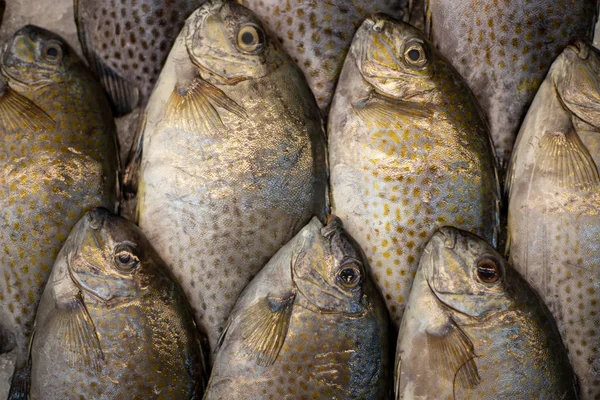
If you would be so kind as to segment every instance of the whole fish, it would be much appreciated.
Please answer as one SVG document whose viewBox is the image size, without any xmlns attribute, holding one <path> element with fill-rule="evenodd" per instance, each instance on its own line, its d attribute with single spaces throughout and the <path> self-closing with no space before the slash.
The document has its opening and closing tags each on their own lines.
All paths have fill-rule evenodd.
<svg viewBox="0 0 600 400">
<path fill-rule="evenodd" d="M 328 0 L 324 1 L 308 0 L 299 0 L 292 2 L 288 0 L 236 0 L 241 4 L 256 12 L 275 33 L 286 51 L 291 55 L 302 70 L 321 110 L 327 115 L 343 63 L 354 34 L 364 19 L 376 12 L 384 12 L 398 18 L 407 15 L 408 0 L 373 0 L 369 1 L 353 0 Z"/>
<path fill-rule="evenodd" d="M 30 352 L 31 360 L 31 399 L 200 399 L 205 385 L 204 359 L 200 343 L 201 338 L 194 321 L 192 311 L 182 290 L 169 273 L 164 263 L 139 228 L 132 223 L 99 207 L 86 214 L 74 228 L 58 256 L 40 303 L 35 322 L 35 330 Z"/>
<path fill-rule="evenodd" d="M 368 265 L 359 246 L 343 229 L 341 219 L 330 217 L 325 227 L 316 217 L 276 254 L 247 287 L 237 302 L 219 346 L 213 370 L 204 400 L 304 399 L 356 399 L 367 400 L 388 398 L 390 378 L 389 316 L 379 293 L 370 278 Z"/>
<path fill-rule="evenodd" d="M 598 0 L 521 0 L 515 1 L 501 0 L 426 0 L 426 30 L 431 40 L 463 76 L 479 101 L 488 120 L 498 156 L 503 166 L 508 162 L 519 127 L 536 92 L 555 57 L 559 55 L 567 44 L 576 39 L 592 40 L 598 13 Z"/>
<path fill-rule="evenodd" d="M 127 114 L 137 106 L 146 104 L 173 43 L 188 16 L 206 0 L 122 0 L 117 3 L 113 0 L 73 0 L 78 34 L 83 52 L 90 66 L 101 82 L 111 101 L 117 115 Z"/>
<path fill-rule="evenodd" d="M 356 34 L 336 89 L 329 120 L 329 158 L 331 171 L 332 205 L 334 212 L 344 220 L 348 231 L 363 247 L 374 270 L 375 280 L 380 288 L 397 327 L 400 321 L 422 250 L 436 228 L 448 224 L 473 231 L 495 244 L 497 234 L 499 192 L 493 149 L 486 124 L 470 91 L 460 76 L 426 39 L 422 33 L 409 25 L 391 19 L 383 15 L 378 15 L 365 21 Z"/>
<path fill-rule="evenodd" d="M 577 399 L 576 380 L 555 322 L 547 308 L 532 288 L 492 247 L 479 237 L 451 227 L 443 227 L 432 238 L 423 252 L 400 330 L 396 360 L 396 395 L 397 399 L 432 400 L 479 399 Z"/>
<path fill-rule="evenodd" d="M 320 123 L 318 107 L 300 71 L 251 11 L 236 3 L 216 0 L 206 3 L 190 16 L 167 61 L 146 111 L 138 200 L 138 221 L 182 285 L 195 310 L 198 324 L 207 331 L 211 347 L 216 341 L 238 296 L 249 281 L 281 246 L 288 241 L 316 214 L 323 215 L 326 201 L 326 180 L 325 139 Z"/>
<path fill-rule="evenodd" d="M 600 53 L 590 45 L 579 41 L 565 49 L 552 65 L 529 110 L 519 133 L 509 168 L 507 182 L 509 196 L 508 219 L 508 243 L 511 263 L 541 295 L 556 319 L 575 371 L 579 378 L 582 399 L 600 399 L 600 260 L 600 180 L 598 168 L 600 162 Z"/>
<path fill-rule="evenodd" d="M 16 348 L 18 358 L 14 381 L 20 380 L 19 371 L 24 367 L 35 311 L 55 258 L 73 226 L 85 212 L 98 206 L 114 208 L 118 197 L 117 188 L 118 161 L 114 123 L 109 104 L 92 74 L 65 41 L 53 33 L 34 26 L 26 26 L 15 33 L 7 44 L 1 63 L 2 74 L 8 85 L 0 97 L 0 214 L 0 354 Z"/>
</svg>

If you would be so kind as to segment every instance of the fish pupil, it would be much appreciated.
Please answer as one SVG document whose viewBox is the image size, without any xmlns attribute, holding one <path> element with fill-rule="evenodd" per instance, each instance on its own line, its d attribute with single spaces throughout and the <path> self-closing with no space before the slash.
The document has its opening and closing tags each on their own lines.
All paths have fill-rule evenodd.
<svg viewBox="0 0 600 400">
<path fill-rule="evenodd" d="M 351 268 L 347 268 L 342 271 L 341 276 L 344 282 L 349 284 L 356 280 L 357 275 L 355 270 Z"/>
<path fill-rule="evenodd" d="M 251 45 L 254 41 L 254 35 L 250 32 L 244 32 L 241 37 L 242 42 L 246 45 Z"/>
<path fill-rule="evenodd" d="M 122 254 L 118 256 L 119 260 L 120 263 L 124 264 L 128 264 L 131 260 L 131 256 L 128 254 Z"/>
<path fill-rule="evenodd" d="M 408 57 L 413 61 L 418 61 L 420 57 L 420 51 L 416 49 L 412 49 L 408 51 Z"/>
</svg>

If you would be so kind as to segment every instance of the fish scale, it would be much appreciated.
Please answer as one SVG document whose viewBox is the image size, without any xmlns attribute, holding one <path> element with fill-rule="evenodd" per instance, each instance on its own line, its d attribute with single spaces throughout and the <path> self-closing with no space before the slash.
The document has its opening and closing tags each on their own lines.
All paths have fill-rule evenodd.
<svg viewBox="0 0 600 400">
<path fill-rule="evenodd" d="M 84 212 L 97 206 L 114 207 L 117 199 L 118 158 L 115 143 L 115 129 L 109 105 L 100 87 L 75 53 L 61 38 L 41 28 L 27 26 L 16 32 L 10 41 L 2 63 L 2 72 L 9 85 L 0 100 L 0 112 L 3 116 L 0 160 L 3 164 L 0 182 L 3 215 L 0 227 L 2 277 L 0 281 L 0 343 L 3 353 L 16 345 L 18 354 L 17 369 L 23 367 L 36 307 L 56 256 L 71 229 Z M 57 62 L 41 60 L 42 51 L 52 45 L 63 58 Z M 14 109 L 21 113 L 14 119 Z"/>
<path fill-rule="evenodd" d="M 499 0 L 427 0 L 426 5 L 426 30 L 433 43 L 448 59 L 465 79 L 479 101 L 488 120 L 498 156 L 503 164 L 508 162 L 519 127 L 536 92 L 554 59 L 568 43 L 576 39 L 591 40 L 598 14 L 598 5 L 596 0 L 523 0 L 519 1 Z"/>
<path fill-rule="evenodd" d="M 541 295 L 556 319 L 580 385 L 582 399 L 600 399 L 600 354 L 597 343 L 600 339 L 600 246 L 597 239 L 600 234 L 600 176 L 597 167 L 600 157 L 598 152 L 600 119 L 598 112 L 598 81 L 600 77 L 600 54 L 588 44 L 579 41 L 567 47 L 555 61 L 536 95 L 520 130 L 508 171 L 508 249 L 513 265 Z"/>
<path fill-rule="evenodd" d="M 324 1 L 306 0 L 236 0 L 241 4 L 256 12 L 275 33 L 286 50 L 303 71 L 321 109 L 327 115 L 335 86 L 354 33 L 364 19 L 376 12 L 385 12 L 399 19 L 405 14 L 408 4 L 406 0 L 347 1 L 333 0 Z"/>
<path fill-rule="evenodd" d="M 74 0 L 75 12 L 79 38 L 84 53 L 92 69 L 102 83 L 118 113 L 123 114 L 128 112 L 138 105 L 145 105 L 158 78 L 162 66 L 176 37 L 189 14 L 205 1 L 202 0 Z"/>
<path fill-rule="evenodd" d="M 494 244 L 498 233 L 499 192 L 493 150 L 487 126 L 469 89 L 456 72 L 416 29 L 381 15 L 365 22 L 356 35 L 336 90 L 329 120 L 329 150 L 332 192 L 332 210 L 346 221 L 347 229 L 363 247 L 372 266 L 375 278 L 397 327 L 400 322 L 422 250 L 436 228 L 445 225 L 461 226 L 478 233 Z M 408 66 L 404 49 L 412 43 L 418 43 L 427 58 L 425 66 L 413 70 Z"/>
</svg>

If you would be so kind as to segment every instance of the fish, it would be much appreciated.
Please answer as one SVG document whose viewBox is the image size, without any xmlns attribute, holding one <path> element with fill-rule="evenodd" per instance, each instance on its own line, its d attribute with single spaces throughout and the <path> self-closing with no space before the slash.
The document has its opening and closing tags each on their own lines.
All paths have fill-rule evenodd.
<svg viewBox="0 0 600 400">
<path fill-rule="evenodd" d="M 600 354 L 597 344 L 600 340 L 600 247 L 597 239 L 600 235 L 600 179 L 598 167 L 600 163 L 600 52 L 584 41 L 577 41 L 565 48 L 553 63 L 547 76 L 537 92 L 518 135 L 508 170 L 506 191 L 508 196 L 507 249 L 511 263 L 543 298 L 556 320 L 581 387 L 581 398 L 585 400 L 600 398 Z"/>
<path fill-rule="evenodd" d="M 326 143 L 317 105 L 301 72 L 250 10 L 233 2 L 209 1 L 191 15 L 175 43 L 145 112 L 145 123 L 138 140 L 140 159 L 139 172 L 131 174 L 139 177 L 137 197 L 137 220 L 181 284 L 195 311 L 197 323 L 207 335 L 211 348 L 215 345 L 233 305 L 245 286 L 279 248 L 288 241 L 315 215 L 324 217 L 327 207 L 327 188 Z"/>
<path fill-rule="evenodd" d="M 122 0 L 118 3 L 113 0 L 73 0 L 77 33 L 84 55 L 93 71 L 100 81 L 109 97 L 116 116 L 121 116 L 129 113 L 137 107 L 143 107 L 147 102 L 171 47 L 186 19 L 205 0 Z"/>
<path fill-rule="evenodd" d="M 100 207 L 87 213 L 74 227 L 57 258 L 37 312 L 30 352 L 31 374 L 31 399 L 116 399 L 121 398 L 200 399 L 204 390 L 206 369 L 199 331 L 196 326 L 191 308 L 182 290 L 142 231 L 133 223 Z"/>
<path fill-rule="evenodd" d="M 508 398 L 529 399 L 578 399 L 576 380 L 554 319 L 540 297 L 515 269 L 510 266 L 495 249 L 478 236 L 452 227 L 442 227 L 433 236 L 423 251 L 398 338 L 395 374 L 396 399 L 504 399 Z"/>
<path fill-rule="evenodd" d="M 109 104 L 101 88 L 83 62 L 61 37 L 39 27 L 29 25 L 20 29 L 8 40 L 0 65 L 3 79 L 6 83 L 0 98 L 0 208 L 2 216 L 0 220 L 0 353 L 17 351 L 17 360 L 13 384 L 20 379 L 20 372 L 25 366 L 35 311 L 56 256 L 72 228 L 85 212 L 99 206 L 116 209 L 119 195 L 118 181 L 119 165 L 114 122 Z"/>
<path fill-rule="evenodd" d="M 228 399 L 235 400 L 282 399 L 385 399 L 390 392 L 391 374 L 390 321 L 385 305 L 370 276 L 369 267 L 361 248 L 345 231 L 341 219 L 330 215 L 325 226 L 316 216 L 289 242 L 279 250 L 247 287 L 237 302 L 216 350 L 216 358 L 204 400 Z"/>
<path fill-rule="evenodd" d="M 570 42 L 579 39 L 592 41 L 600 3 L 595 0 L 533 0 L 529 1 L 467 0 L 426 0 L 425 10 L 426 18 L 425 29 L 431 41 L 448 59 L 465 79 L 479 101 L 489 124 L 503 175 L 509 160 L 519 128 L 532 101 L 552 62 Z"/>
<path fill-rule="evenodd" d="M 416 28 L 381 14 L 366 20 L 356 34 L 344 65 L 332 104 L 328 125 L 332 202 L 332 212 L 343 220 L 348 231 L 365 250 L 379 288 L 391 313 L 394 325 L 398 328 L 423 248 L 438 226 L 450 225 L 473 231 L 496 246 L 499 234 L 500 193 L 494 151 L 489 134 L 489 130 L 476 101 L 465 82 L 446 60 Z"/>
<path fill-rule="evenodd" d="M 274 31 L 285 50 L 301 68 L 323 114 L 327 116 L 340 72 L 354 34 L 364 19 L 377 12 L 384 12 L 399 19 L 408 15 L 408 0 L 378 0 L 366 1 L 352 0 L 348 1 L 340 0 L 317 1 L 313 0 L 300 0 L 293 2 L 286 0 L 238 0 L 237 2 L 254 11 Z"/>
</svg>

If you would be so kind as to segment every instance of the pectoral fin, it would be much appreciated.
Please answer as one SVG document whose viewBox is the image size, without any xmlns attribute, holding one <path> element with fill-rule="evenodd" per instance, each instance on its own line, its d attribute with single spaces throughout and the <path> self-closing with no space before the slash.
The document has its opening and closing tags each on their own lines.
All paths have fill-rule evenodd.
<svg viewBox="0 0 600 400">
<path fill-rule="evenodd" d="M 64 304 L 59 305 L 53 312 L 50 320 L 48 329 L 55 332 L 64 341 L 63 345 L 69 357 L 69 366 L 74 367 L 78 365 L 84 366 L 90 368 L 98 374 L 101 373 L 104 357 L 94 324 L 83 302 L 82 296 L 79 292 L 76 296 Z"/>
<path fill-rule="evenodd" d="M 427 341 L 429 353 L 429 366 L 434 373 L 464 388 L 471 389 L 478 385 L 481 381 L 475 361 L 476 356 L 473 344 L 467 335 L 450 319 L 439 331 L 433 333 L 427 332 Z"/>
<path fill-rule="evenodd" d="M 292 313 L 295 294 L 291 294 L 288 298 L 278 298 L 264 297 L 250 307 L 242 317 L 238 325 L 243 339 L 242 345 L 252 359 L 255 359 L 258 365 L 265 367 L 274 363 L 283 345 L 289 325 Z"/>
<path fill-rule="evenodd" d="M 30 100 L 11 89 L 7 89 L 0 98 L 0 128 L 3 132 L 20 131 L 25 131 L 34 134 L 46 130 L 52 130 L 56 127 L 54 121 L 41 109 Z"/>
<path fill-rule="evenodd" d="M 541 173 L 550 177 L 559 187 L 566 188 L 571 188 L 588 189 L 596 187 L 600 184 L 600 178 L 597 167 L 591 155 L 577 134 L 574 130 L 570 130 L 566 134 L 562 132 L 546 132 L 540 140 L 539 161 L 536 166 L 536 173 Z"/>
<path fill-rule="evenodd" d="M 217 108 L 225 109 L 241 118 L 247 118 L 245 110 L 217 87 L 199 78 L 193 80 L 190 84 L 184 87 L 176 87 L 168 101 L 166 113 L 166 120 L 169 121 L 170 125 L 187 132 L 196 132 L 204 130 L 211 132 L 216 131 L 224 126 Z"/>
<path fill-rule="evenodd" d="M 407 116 L 419 118 L 426 118 L 432 116 L 432 111 L 428 108 L 420 106 L 417 104 L 384 97 L 373 92 L 367 97 L 356 102 L 352 107 L 362 121 L 366 123 L 370 122 L 386 124 L 384 126 L 388 125 L 390 120 L 394 121 Z"/>
</svg>

